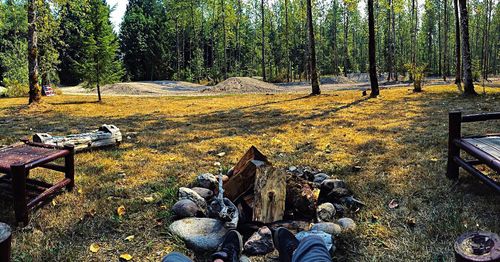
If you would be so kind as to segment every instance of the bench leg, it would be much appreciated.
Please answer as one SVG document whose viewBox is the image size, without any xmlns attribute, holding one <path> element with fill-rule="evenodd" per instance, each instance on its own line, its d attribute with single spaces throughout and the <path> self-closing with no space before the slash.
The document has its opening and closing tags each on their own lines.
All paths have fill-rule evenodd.
<svg viewBox="0 0 500 262">
<path fill-rule="evenodd" d="M 453 179 L 458 179 L 459 173 L 459 166 L 454 160 L 454 156 L 460 157 L 460 148 L 454 144 L 454 140 L 461 138 L 461 112 L 453 112 L 449 114 L 449 129 L 448 148 L 448 152 L 447 173 L 446 174 L 448 178 Z"/>
<path fill-rule="evenodd" d="M 75 174 L 74 167 L 74 157 L 75 153 L 74 146 L 70 145 L 66 145 L 65 148 L 66 149 L 70 151 L 70 154 L 66 155 L 65 158 L 65 178 L 66 178 L 70 179 L 70 183 L 66 186 L 67 191 L 72 191 L 74 187 L 74 172 Z"/>
<path fill-rule="evenodd" d="M 28 223 L 28 214 L 26 188 L 26 181 L 28 174 L 29 170 L 28 170 L 22 165 L 11 166 L 12 178 L 12 182 L 14 197 L 14 205 L 15 215 L 17 223 L 23 223 L 25 227 Z"/>
</svg>

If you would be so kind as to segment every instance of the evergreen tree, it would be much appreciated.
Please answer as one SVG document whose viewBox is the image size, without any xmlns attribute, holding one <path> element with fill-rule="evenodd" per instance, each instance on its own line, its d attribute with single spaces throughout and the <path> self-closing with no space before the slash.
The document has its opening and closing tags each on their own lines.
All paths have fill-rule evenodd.
<svg viewBox="0 0 500 262">
<path fill-rule="evenodd" d="M 128 78 L 135 81 L 146 80 L 154 80 L 166 77 L 165 73 L 169 70 L 165 64 L 169 60 L 165 53 L 171 43 L 165 35 L 166 19 L 164 10 L 159 1 L 155 0 L 130 0 L 127 7 L 120 29 L 120 48 L 123 55 L 123 59 Z"/>
<path fill-rule="evenodd" d="M 80 68 L 86 88 L 93 89 L 97 88 L 98 96 L 98 100 L 101 101 L 100 86 L 118 81 L 123 76 L 121 62 L 118 58 L 118 52 L 119 46 L 118 39 L 113 30 L 112 24 L 109 19 L 110 13 L 110 9 L 104 0 L 90 0 L 87 15 L 88 19 L 85 24 L 86 32 L 83 44 L 84 55 L 80 64 Z"/>
<path fill-rule="evenodd" d="M 76 85 L 84 81 L 79 67 L 79 63 L 84 55 L 83 50 L 84 37 L 86 33 L 85 22 L 85 15 L 87 12 L 89 0 L 67 0 L 60 12 L 60 16 L 59 31 L 61 32 L 60 41 L 58 42 L 57 49 L 59 53 L 60 64 L 59 65 L 59 77 L 61 84 L 68 85 Z"/>
<path fill-rule="evenodd" d="M 7 1 L 5 4 L 0 1 L 0 83 L 6 86 L 15 85 L 28 85 L 28 62 L 26 58 L 27 56 L 27 43 L 26 39 L 27 35 L 27 18 L 24 5 L 16 3 L 12 1 Z"/>
<path fill-rule="evenodd" d="M 55 45 L 59 43 L 59 27 L 58 22 L 52 13 L 49 3 L 45 1 L 38 1 L 38 18 L 37 23 L 39 44 L 38 45 L 39 51 L 38 62 L 41 78 L 42 86 L 48 85 L 52 82 L 57 82 L 57 67 L 60 62 L 59 55 Z"/>
</svg>

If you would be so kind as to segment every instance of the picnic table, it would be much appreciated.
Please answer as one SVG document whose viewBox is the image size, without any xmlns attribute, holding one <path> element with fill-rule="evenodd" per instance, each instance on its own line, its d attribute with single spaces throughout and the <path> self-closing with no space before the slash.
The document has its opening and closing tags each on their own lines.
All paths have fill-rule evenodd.
<svg viewBox="0 0 500 262">
<path fill-rule="evenodd" d="M 74 186 L 74 146 L 70 145 L 66 145 L 63 147 L 53 146 L 31 142 L 25 140 L 20 143 L 0 149 L 0 196 L 13 200 L 16 221 L 25 225 L 28 223 L 28 211 L 34 209 L 45 202 L 53 196 L 61 191 L 64 187 L 70 192 Z M 44 168 L 64 173 L 64 178 L 55 184 L 50 184 L 46 182 L 29 178 L 29 171 L 36 168 Z M 64 165 L 59 165 L 52 163 L 55 161 L 64 158 Z"/>
<path fill-rule="evenodd" d="M 449 115 L 449 146 L 447 172 L 448 179 L 458 179 L 460 166 L 469 173 L 475 176 L 487 185 L 500 192 L 500 187 L 499 183 L 476 168 L 477 165 L 486 165 L 498 174 L 500 174 L 500 134 L 494 134 L 462 137 L 461 130 L 462 123 L 495 120 L 500 120 L 500 112 L 469 115 L 462 115 L 461 112 L 451 112 Z M 471 160 L 467 160 L 461 157 L 460 152 L 465 151 Z"/>
</svg>

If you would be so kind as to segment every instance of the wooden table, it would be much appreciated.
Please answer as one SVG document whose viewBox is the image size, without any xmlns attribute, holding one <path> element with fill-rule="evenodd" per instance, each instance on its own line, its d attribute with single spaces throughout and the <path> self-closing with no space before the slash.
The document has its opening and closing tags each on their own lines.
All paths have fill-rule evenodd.
<svg viewBox="0 0 500 262">
<path fill-rule="evenodd" d="M 71 144 L 63 147 L 50 146 L 43 144 L 24 141 L 24 143 L 13 145 L 6 148 L 0 149 L 0 173 L 6 174 L 0 177 L 0 195 L 13 200 L 15 213 L 16 221 L 27 225 L 28 221 L 28 211 L 33 209 L 42 204 L 48 199 L 60 191 L 65 187 L 70 192 L 74 186 L 74 148 Z M 42 181 L 29 179 L 29 171 L 35 168 L 44 168 L 64 173 L 64 178 L 53 185 Z M 64 158 L 64 166 L 54 164 L 53 161 Z"/>
</svg>

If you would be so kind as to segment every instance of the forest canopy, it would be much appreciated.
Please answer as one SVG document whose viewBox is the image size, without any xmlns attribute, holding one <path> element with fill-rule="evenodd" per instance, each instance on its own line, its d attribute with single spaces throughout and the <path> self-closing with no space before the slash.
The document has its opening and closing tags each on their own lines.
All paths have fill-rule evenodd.
<svg viewBox="0 0 500 262">
<path fill-rule="evenodd" d="M 169 79 L 216 83 L 230 76 L 261 76 L 266 73 L 268 81 L 275 82 L 310 79 L 306 0 L 130 0 L 120 27 L 112 31 L 109 16 L 112 9 L 105 1 L 73 0 L 35 0 L 37 6 L 38 62 L 42 84 L 55 83 L 74 85 L 86 82 L 95 87 L 95 80 L 89 80 L 89 63 L 97 64 L 88 57 L 95 50 L 88 44 L 96 27 L 90 24 L 97 18 L 107 20 L 99 25 L 106 34 L 100 37 L 110 43 L 104 51 L 109 61 L 104 79 L 111 81 L 128 80 L 136 81 Z M 377 71 L 386 74 L 390 81 L 409 77 L 407 64 L 417 64 L 423 67 L 426 75 L 450 77 L 456 72 L 455 53 L 456 30 L 453 0 L 374 0 Z M 368 15 L 365 1 L 353 0 L 312 0 L 312 13 L 318 73 L 322 75 L 344 75 L 368 72 Z M 1 0 L 0 5 L 0 81 L 1 85 L 28 84 L 27 46 L 27 7 L 29 0 Z M 500 2 L 491 0 L 468 0 L 470 46 L 473 78 L 477 80 L 489 74 L 498 74 L 500 59 L 500 30 Z M 98 15 L 90 10 L 103 10 Z M 108 10 L 93 7 L 98 5 Z"/>
</svg>

